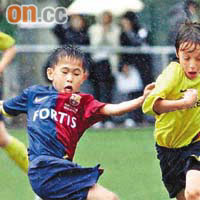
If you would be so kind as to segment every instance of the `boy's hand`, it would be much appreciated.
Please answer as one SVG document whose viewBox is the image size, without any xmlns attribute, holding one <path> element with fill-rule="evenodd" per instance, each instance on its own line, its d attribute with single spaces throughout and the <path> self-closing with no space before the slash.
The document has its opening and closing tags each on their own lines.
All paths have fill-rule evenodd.
<svg viewBox="0 0 200 200">
<path fill-rule="evenodd" d="M 145 87 L 143 94 L 144 100 L 146 98 L 155 87 L 155 83 L 154 82 L 149 84 Z"/>
<path fill-rule="evenodd" d="M 186 89 L 188 90 L 184 93 L 184 97 L 183 97 L 185 105 L 186 108 L 190 108 L 194 106 L 196 103 L 198 99 L 198 91 L 195 89 Z"/>
</svg>

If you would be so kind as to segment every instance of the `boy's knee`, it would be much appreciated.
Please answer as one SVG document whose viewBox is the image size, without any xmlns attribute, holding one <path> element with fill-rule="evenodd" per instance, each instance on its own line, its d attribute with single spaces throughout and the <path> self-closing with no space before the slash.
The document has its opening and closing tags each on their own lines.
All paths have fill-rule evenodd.
<svg viewBox="0 0 200 200">
<path fill-rule="evenodd" d="M 192 188 L 188 189 L 190 190 L 186 189 L 185 190 L 185 196 L 186 200 L 199 200 L 200 198 L 200 188 L 195 187 L 195 188 L 190 189 Z"/>
<path fill-rule="evenodd" d="M 119 197 L 114 193 L 112 193 L 111 200 L 119 200 Z"/>
<path fill-rule="evenodd" d="M 113 192 L 109 192 L 108 194 L 105 195 L 106 198 L 105 198 L 106 200 L 119 200 L 119 197 L 114 193 Z M 103 199 L 104 199 L 104 198 Z"/>
<path fill-rule="evenodd" d="M 100 185 L 96 184 L 90 189 L 90 190 L 88 194 L 87 200 L 91 200 L 95 199 L 102 200 L 119 200 L 119 198 L 115 193 L 108 190 Z"/>
</svg>

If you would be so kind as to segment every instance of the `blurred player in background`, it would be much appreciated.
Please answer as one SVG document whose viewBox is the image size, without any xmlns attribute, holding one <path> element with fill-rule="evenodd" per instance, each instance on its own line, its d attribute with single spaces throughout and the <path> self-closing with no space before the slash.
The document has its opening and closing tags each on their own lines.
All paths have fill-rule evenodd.
<svg viewBox="0 0 200 200">
<path fill-rule="evenodd" d="M 7 154 L 11 159 L 15 161 L 18 166 L 26 173 L 28 172 L 28 154 L 26 146 L 16 138 L 10 135 L 5 127 L 4 120 L 3 122 L 3 117 L 0 113 L 0 146 Z M 1 74 L 0 80 L 1 84 L 0 89 L 0 97 L 2 100 L 2 89 L 3 91 L 2 82 L 2 75 L 4 70 L 11 62 L 15 56 L 16 54 L 15 39 L 10 36 L 6 33 L 0 32 L 0 50 L 4 52 L 0 60 L 0 76 Z M 41 200 L 40 198 L 36 196 L 34 200 Z"/>
<path fill-rule="evenodd" d="M 156 81 L 155 89 L 151 93 L 146 99 L 143 105 L 143 109 L 144 113 L 151 114 L 156 117 L 155 132 L 157 155 L 159 160 L 162 173 L 162 179 L 168 191 L 170 197 L 180 200 L 200 200 L 200 73 L 200 24 L 198 23 L 186 22 L 180 26 L 175 43 L 177 60 L 171 62 L 158 78 Z"/>
<path fill-rule="evenodd" d="M 7 130 L 6 130 L 2 115 L 0 115 L 0 147 L 7 153 L 9 157 L 15 161 L 20 168 L 27 172 L 28 168 L 28 162 L 27 151 L 25 145 L 17 139 L 8 134 Z M 16 53 L 15 40 L 10 36 L 2 32 L 0 32 L 0 50 L 4 52 L 3 53 L 0 60 L 0 83 L 1 81 L 0 90 L 0 97 L 2 100 L 2 89 L 3 91 L 2 82 L 2 74 L 5 68 L 7 67 L 14 57 Z"/>
<path fill-rule="evenodd" d="M 92 200 L 96 199 L 103 200 L 118 200 L 117 195 L 98 184 L 97 183 L 98 179 L 102 172 L 98 165 L 94 167 L 86 168 L 80 166 L 73 162 L 73 159 L 78 142 L 85 130 L 97 122 L 105 119 L 105 117 L 113 115 L 121 115 L 141 106 L 144 100 L 155 85 L 151 84 L 146 87 L 142 96 L 135 99 L 117 104 L 108 104 L 95 100 L 92 95 L 80 93 L 80 87 L 86 78 L 85 61 L 85 56 L 77 47 L 62 47 L 54 51 L 50 56 L 47 63 L 48 66 L 47 71 L 48 78 L 53 84 L 49 86 L 42 86 L 38 85 L 32 86 L 24 90 L 21 95 L 3 102 L 1 110 L 5 115 L 15 116 L 21 113 L 27 113 L 27 125 L 29 137 L 29 167 L 28 176 L 33 189 L 40 197 L 46 200 L 50 199 L 69 200 Z"/>
</svg>

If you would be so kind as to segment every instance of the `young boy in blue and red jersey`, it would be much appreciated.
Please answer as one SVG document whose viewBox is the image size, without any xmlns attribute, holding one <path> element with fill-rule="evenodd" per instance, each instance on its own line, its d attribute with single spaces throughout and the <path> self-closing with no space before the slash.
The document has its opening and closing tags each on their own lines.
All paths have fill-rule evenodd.
<svg viewBox="0 0 200 200">
<path fill-rule="evenodd" d="M 4 115 L 16 116 L 21 113 L 27 113 L 27 126 L 29 138 L 29 165 L 28 176 L 33 189 L 43 200 L 50 200 L 54 199 L 65 200 L 63 199 L 72 200 L 92 200 L 96 199 L 103 200 L 118 200 L 117 195 L 96 183 L 102 171 L 99 169 L 99 165 L 89 168 L 82 167 L 72 162 L 77 144 L 84 131 L 95 123 L 102 120 L 111 115 L 121 115 L 141 106 L 144 100 L 154 86 L 154 84 L 150 84 L 145 88 L 143 96 L 136 99 L 118 104 L 105 104 L 94 99 L 92 95 L 80 93 L 80 87 L 86 78 L 85 63 L 85 58 L 83 53 L 76 47 L 62 47 L 54 51 L 50 56 L 48 60 L 47 77 L 52 82 L 52 86 L 42 86 L 38 85 L 32 86 L 24 90 L 21 95 L 6 101 L 2 102 L 1 110 Z"/>
</svg>

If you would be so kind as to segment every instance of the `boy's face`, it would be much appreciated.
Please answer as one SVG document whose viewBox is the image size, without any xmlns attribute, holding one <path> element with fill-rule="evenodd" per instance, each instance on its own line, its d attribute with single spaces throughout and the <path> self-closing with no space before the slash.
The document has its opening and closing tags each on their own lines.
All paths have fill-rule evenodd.
<svg viewBox="0 0 200 200">
<path fill-rule="evenodd" d="M 82 64 L 83 64 L 81 60 L 75 58 L 67 57 L 62 57 L 55 66 L 47 69 L 47 75 L 49 79 L 50 80 L 51 80 L 53 85 L 58 92 L 68 93 L 72 93 L 79 92 L 81 84 L 83 83 L 86 78 L 86 74 L 83 68 Z"/>
<path fill-rule="evenodd" d="M 190 44 L 186 42 L 181 44 L 179 49 L 177 53 L 176 53 L 181 65 L 182 66 L 186 76 L 190 79 L 194 79 L 198 77 L 200 72 L 200 45 L 196 45 L 196 47 L 195 48 L 195 44 Z"/>
</svg>

